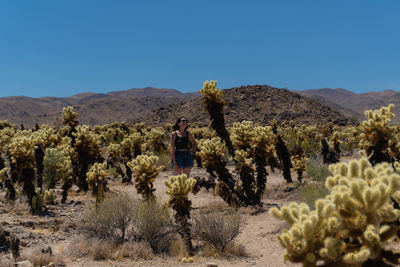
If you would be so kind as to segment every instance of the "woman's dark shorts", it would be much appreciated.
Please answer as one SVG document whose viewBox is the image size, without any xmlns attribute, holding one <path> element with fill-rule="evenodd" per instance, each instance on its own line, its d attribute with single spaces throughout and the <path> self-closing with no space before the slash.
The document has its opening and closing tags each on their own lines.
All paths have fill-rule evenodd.
<svg viewBox="0 0 400 267">
<path fill-rule="evenodd" d="M 193 158 L 189 150 L 185 151 L 175 151 L 175 158 L 179 169 L 180 168 L 192 168 L 193 166 Z M 174 168 L 174 162 L 172 162 L 172 168 Z"/>
</svg>

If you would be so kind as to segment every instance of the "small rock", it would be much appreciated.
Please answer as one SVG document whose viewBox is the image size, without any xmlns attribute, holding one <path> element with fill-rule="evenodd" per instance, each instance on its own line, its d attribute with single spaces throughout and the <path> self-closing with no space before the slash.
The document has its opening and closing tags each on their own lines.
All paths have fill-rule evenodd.
<svg viewBox="0 0 400 267">
<path fill-rule="evenodd" d="M 219 266 L 215 263 L 208 263 L 207 262 L 206 267 L 217 267 Z"/>
<path fill-rule="evenodd" d="M 26 261 L 17 262 L 13 265 L 16 267 L 33 267 L 33 264 L 28 260 L 24 260 Z"/>
</svg>

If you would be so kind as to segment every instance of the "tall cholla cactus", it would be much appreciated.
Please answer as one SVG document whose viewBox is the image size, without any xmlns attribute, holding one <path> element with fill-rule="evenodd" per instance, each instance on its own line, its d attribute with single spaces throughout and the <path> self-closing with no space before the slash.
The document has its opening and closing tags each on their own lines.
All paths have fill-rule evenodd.
<svg viewBox="0 0 400 267">
<path fill-rule="evenodd" d="M 188 220 L 190 217 L 191 202 L 188 198 L 188 194 L 191 192 L 197 181 L 192 178 L 189 178 L 184 174 L 180 175 L 174 176 L 169 176 L 169 180 L 165 180 L 165 184 L 168 188 L 166 192 L 169 195 L 168 206 L 173 208 L 176 212 L 175 216 L 175 220 L 179 227 L 179 233 L 184 241 L 189 251 L 189 253 L 193 253 L 192 238 L 190 227 L 191 226 Z"/>
<path fill-rule="evenodd" d="M 76 139 L 74 146 L 75 151 L 77 155 L 77 164 L 79 172 L 77 184 L 82 190 L 87 191 L 88 189 L 88 185 L 86 179 L 86 174 L 88 169 L 90 165 L 96 162 L 102 161 L 101 154 L 101 149 L 100 140 L 98 136 L 91 131 L 87 125 L 79 126 L 76 132 L 72 134 Z"/>
<path fill-rule="evenodd" d="M 382 163 L 373 167 L 365 157 L 359 161 L 354 160 L 349 163 L 340 163 L 328 166 L 332 176 L 327 177 L 326 186 L 331 193 L 324 198 L 316 201 L 316 209 L 312 210 L 304 203 L 298 204 L 294 202 L 280 209 L 272 208 L 269 212 L 274 216 L 288 222 L 291 228 L 278 236 L 280 242 L 286 249 L 285 260 L 303 263 L 303 266 L 315 266 L 318 260 L 330 266 L 388 266 L 386 262 L 398 264 L 399 255 L 386 250 L 385 246 L 394 240 L 399 229 L 397 222 L 400 215 L 400 211 L 392 206 L 391 197 L 400 201 L 400 164 L 395 162 L 395 170 L 387 163 Z"/>
<path fill-rule="evenodd" d="M 78 119 L 79 115 L 76 111 L 75 113 L 72 106 L 68 106 L 68 107 L 63 108 L 62 112 L 63 124 L 68 125 L 71 127 L 76 127 L 79 123 Z"/>
<path fill-rule="evenodd" d="M 391 120 L 394 116 L 393 110 L 395 105 L 391 104 L 387 107 L 383 107 L 379 110 L 366 110 L 365 115 L 367 120 L 362 122 L 361 127 L 361 134 L 360 149 L 363 149 L 365 153 L 369 158 L 370 162 L 373 164 L 379 163 L 385 161 L 392 161 L 399 158 L 399 143 L 398 139 L 395 135 L 395 127 L 390 125 Z"/>
<path fill-rule="evenodd" d="M 108 174 L 106 169 L 107 165 L 106 163 L 95 163 L 90 169 L 87 173 L 87 180 L 89 187 L 92 191 L 93 195 L 95 195 L 97 205 L 100 202 L 104 199 L 104 193 L 106 189 L 106 182 L 107 184 L 106 178 Z"/>
<path fill-rule="evenodd" d="M 255 188 L 254 181 L 255 183 L 254 174 L 255 170 L 252 165 L 253 161 L 249 156 L 249 154 L 243 150 L 236 150 L 235 153 L 236 169 L 240 175 L 241 181 L 241 186 L 243 188 L 243 192 L 239 192 L 245 195 L 247 204 L 253 205 L 257 204 L 257 198 L 255 192 Z M 241 188 L 239 190 L 236 186 L 236 191 L 241 191 Z"/>
<path fill-rule="evenodd" d="M 157 163 L 159 159 L 157 156 L 139 155 L 137 158 L 127 163 L 128 166 L 132 171 L 135 178 L 135 186 L 138 193 L 142 195 L 144 199 L 149 200 L 154 197 L 153 193 L 156 189 L 153 189 L 153 183 L 155 179 L 158 175 L 160 170 L 162 170 L 163 166 L 157 167 Z"/>
<path fill-rule="evenodd" d="M 19 181 L 23 183 L 23 188 L 28 198 L 29 204 L 32 204 L 32 199 L 35 194 L 35 184 L 34 186 L 35 175 L 34 166 L 35 168 L 34 145 L 32 138 L 20 135 L 15 137 L 10 145 L 11 160 L 14 165 L 19 177 Z"/>
<path fill-rule="evenodd" d="M 216 194 L 220 196 L 230 205 L 236 207 L 240 206 L 241 201 L 237 192 L 234 191 L 235 186 L 235 182 L 232 176 L 228 170 L 226 166 L 226 162 L 224 158 L 225 147 L 224 143 L 220 138 L 216 137 L 209 140 L 205 140 L 199 143 L 200 152 L 198 153 L 200 156 L 207 170 L 210 174 L 215 176 L 215 172 L 218 176 L 218 180 L 217 184 L 215 188 Z"/>
<path fill-rule="evenodd" d="M 224 107 L 225 103 L 222 99 L 222 91 L 217 88 L 217 81 L 207 81 L 203 84 L 203 88 L 199 91 L 203 96 L 203 101 L 204 105 L 210 116 L 211 122 L 212 127 L 222 139 L 225 143 L 231 156 L 234 157 L 235 153 L 234 154 L 234 149 L 228 132 L 225 126 L 224 111 Z"/>
</svg>

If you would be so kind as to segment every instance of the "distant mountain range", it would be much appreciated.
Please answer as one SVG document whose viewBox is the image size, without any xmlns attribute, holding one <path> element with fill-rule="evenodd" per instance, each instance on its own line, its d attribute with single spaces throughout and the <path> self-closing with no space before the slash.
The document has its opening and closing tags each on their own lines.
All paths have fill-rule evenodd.
<svg viewBox="0 0 400 267">
<path fill-rule="evenodd" d="M 0 98 L 0 120 L 7 120 L 18 125 L 23 123 L 25 127 L 33 127 L 34 123 L 53 125 L 61 120 L 62 107 L 71 106 L 80 114 L 79 120 L 81 124 L 98 125 L 119 121 L 135 122 L 144 121 L 150 125 L 161 125 L 168 122 L 173 124 L 179 116 L 185 116 L 194 121 L 201 122 L 205 124 L 209 123 L 209 118 L 202 105 L 201 96 L 197 93 L 182 93 L 173 89 L 162 89 L 150 87 L 111 92 L 106 94 L 84 93 L 62 98 L 56 97 L 50 97 L 34 98 L 21 96 Z M 225 118 L 228 123 L 244 120 L 250 120 L 262 124 L 266 124 L 273 119 L 289 121 L 294 120 L 300 123 L 326 123 L 330 121 L 340 124 L 347 124 L 356 119 L 363 120 L 364 109 L 377 109 L 390 103 L 395 103 L 395 113 L 399 115 L 394 118 L 395 124 L 400 122 L 400 93 L 392 90 L 357 94 L 344 89 L 331 89 L 327 88 L 298 91 L 292 91 L 272 87 L 265 85 L 252 85 L 233 88 L 224 90 L 224 99 L 227 104 L 225 108 Z"/>
<path fill-rule="evenodd" d="M 339 88 L 334 89 L 326 88 L 320 89 L 312 89 L 300 91 L 295 91 L 304 96 L 314 99 L 319 102 L 329 106 L 332 108 L 349 117 L 357 117 L 360 121 L 365 120 L 364 111 L 370 109 L 378 109 L 383 106 L 387 106 L 392 102 L 395 106 L 394 111 L 396 115 L 392 120 L 393 123 L 400 124 L 400 92 L 392 90 L 386 90 L 378 92 L 372 92 L 357 94 L 347 90 Z"/>
</svg>

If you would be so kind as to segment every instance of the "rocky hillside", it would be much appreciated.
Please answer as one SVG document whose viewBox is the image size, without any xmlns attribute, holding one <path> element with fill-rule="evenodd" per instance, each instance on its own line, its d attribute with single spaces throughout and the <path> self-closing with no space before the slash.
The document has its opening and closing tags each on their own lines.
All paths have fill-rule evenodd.
<svg viewBox="0 0 400 267">
<path fill-rule="evenodd" d="M 319 98 L 319 102 L 327 101 L 326 103 L 336 110 L 348 116 L 352 116 L 350 112 L 354 112 L 359 120 L 365 120 L 364 111 L 368 109 L 378 109 L 383 106 L 387 106 L 391 103 L 395 104 L 395 109 L 394 111 L 396 115 L 393 119 L 393 123 L 400 123 L 400 92 L 390 90 L 386 90 L 378 92 L 372 92 L 357 94 L 344 89 L 337 88 L 337 89 L 324 88 L 322 89 L 313 89 L 300 91 L 296 91 L 302 95 L 311 98 Z M 336 106 L 329 104 L 327 102 L 333 102 Z M 324 101 L 320 98 L 326 99 Z"/>
<path fill-rule="evenodd" d="M 146 88 L 134 89 L 113 92 L 106 94 L 84 93 L 65 98 L 47 97 L 38 98 L 22 97 L 8 97 L 0 98 L 0 120 L 7 120 L 18 125 L 22 123 L 26 127 L 33 127 L 34 123 L 53 125 L 56 120 L 61 120 L 61 112 L 63 107 L 72 106 L 80 115 L 79 119 L 82 124 L 87 124 L 92 125 L 109 123 L 115 121 L 125 121 L 139 119 L 139 120 L 151 111 L 173 103 L 180 103 L 198 94 L 195 93 L 182 93 L 173 89 L 160 89 L 149 87 Z"/>
<path fill-rule="evenodd" d="M 350 119 L 326 106 L 306 97 L 303 97 L 296 93 L 283 89 L 275 88 L 265 85 L 250 85 L 224 90 L 223 97 L 226 103 L 225 110 L 225 119 L 228 124 L 236 121 L 249 120 L 262 124 L 267 124 L 274 118 L 279 121 L 286 120 L 287 122 L 293 120 L 299 123 L 325 123 L 332 122 L 342 125 L 350 123 Z M 204 111 L 201 96 L 190 98 L 184 104 L 175 104 L 162 107 L 145 117 L 144 121 L 149 124 L 161 125 L 168 122 L 173 124 L 178 117 L 184 116 L 193 121 L 208 124 L 209 120 L 208 113 Z"/>
</svg>

